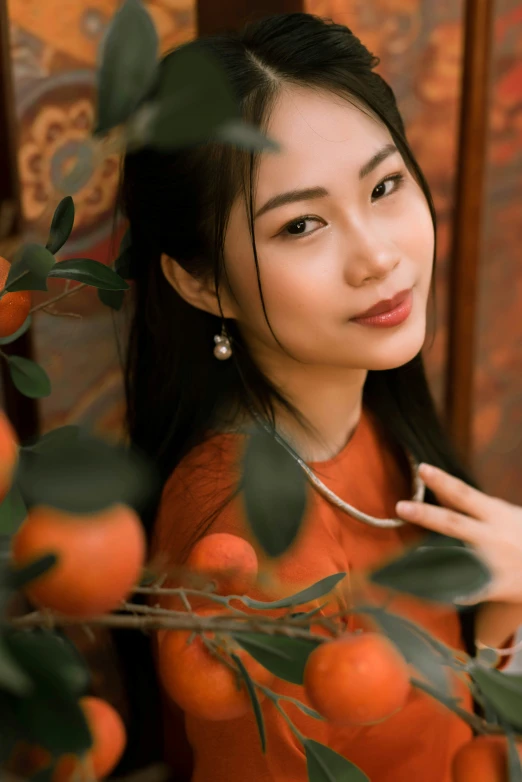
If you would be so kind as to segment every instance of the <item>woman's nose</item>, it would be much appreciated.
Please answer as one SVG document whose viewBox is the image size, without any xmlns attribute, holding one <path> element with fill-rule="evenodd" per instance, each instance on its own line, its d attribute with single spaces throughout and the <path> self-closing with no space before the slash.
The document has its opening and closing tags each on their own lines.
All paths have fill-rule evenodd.
<svg viewBox="0 0 522 782">
<path fill-rule="evenodd" d="M 345 276 L 348 283 L 357 288 L 369 281 L 386 278 L 400 264 L 400 255 L 397 247 L 384 237 L 373 233 L 361 231 L 357 238 L 351 235 L 347 255 L 345 261 Z"/>
</svg>

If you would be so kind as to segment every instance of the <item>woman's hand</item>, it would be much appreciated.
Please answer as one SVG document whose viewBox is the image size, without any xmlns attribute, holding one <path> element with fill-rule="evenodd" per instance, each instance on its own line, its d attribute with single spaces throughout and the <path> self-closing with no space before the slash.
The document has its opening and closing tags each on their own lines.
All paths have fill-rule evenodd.
<svg viewBox="0 0 522 782">
<path fill-rule="evenodd" d="M 471 545 L 479 556 L 488 566 L 492 574 L 492 580 L 486 589 L 474 596 L 470 603 L 479 603 L 485 600 L 498 602 L 522 603 L 522 508 L 495 497 L 489 496 L 442 470 L 431 465 L 419 465 L 419 474 L 426 485 L 436 496 L 442 507 L 420 502 L 397 502 L 396 511 L 400 518 L 445 535 L 457 538 Z"/>
</svg>

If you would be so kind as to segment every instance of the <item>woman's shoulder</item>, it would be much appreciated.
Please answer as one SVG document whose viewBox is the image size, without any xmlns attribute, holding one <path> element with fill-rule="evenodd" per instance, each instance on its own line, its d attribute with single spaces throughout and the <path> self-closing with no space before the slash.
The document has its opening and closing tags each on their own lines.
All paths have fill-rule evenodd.
<svg viewBox="0 0 522 782">
<path fill-rule="evenodd" d="M 234 496 L 241 476 L 241 456 L 245 438 L 241 433 L 223 432 L 213 432 L 193 448 L 182 458 L 165 483 L 158 506 L 153 533 L 152 550 L 169 550 L 175 557 L 177 552 L 181 552 L 191 538 L 199 524 L 219 512 L 221 506 Z M 237 513 L 237 507 L 228 505 L 222 509 L 226 516 Z"/>
</svg>

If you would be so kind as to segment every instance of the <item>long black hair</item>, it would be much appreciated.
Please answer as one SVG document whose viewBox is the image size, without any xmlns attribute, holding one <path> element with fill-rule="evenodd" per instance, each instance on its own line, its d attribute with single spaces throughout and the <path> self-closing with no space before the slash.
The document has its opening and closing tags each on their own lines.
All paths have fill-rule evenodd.
<svg viewBox="0 0 522 782">
<path fill-rule="evenodd" d="M 239 412 L 253 408 L 274 426 L 274 403 L 285 406 L 306 427 L 306 422 L 255 364 L 233 320 L 224 321 L 234 345 L 233 359 L 219 362 L 213 357 L 214 335 L 221 332 L 222 320 L 185 302 L 165 278 L 159 260 L 164 252 L 195 277 L 212 276 L 217 288 L 224 274 L 223 246 L 232 202 L 240 195 L 246 200 L 260 295 L 264 306 L 253 228 L 253 187 L 258 155 L 212 141 L 167 153 L 145 148 L 125 155 L 120 202 L 131 229 L 132 310 L 125 365 L 126 423 L 128 439 L 154 462 L 164 483 L 188 451 L 205 438 L 224 403 L 233 403 Z M 347 27 L 305 13 L 271 16 L 246 26 L 241 32 L 200 38 L 183 46 L 200 48 L 214 57 L 225 70 L 246 120 L 264 129 L 281 85 L 299 85 L 334 93 L 379 119 L 388 129 L 405 162 L 424 194 L 435 226 L 435 212 L 429 188 L 408 143 L 392 89 L 374 69 L 379 61 Z M 476 487 L 477 483 L 462 464 L 439 419 L 420 353 L 400 368 L 368 372 L 363 393 L 364 401 L 393 443 L 412 452 L 416 458 L 438 466 Z M 146 637 L 114 633 L 124 672 L 128 677 L 128 696 L 134 717 L 128 744 L 141 745 L 143 752 L 132 759 L 130 749 L 121 768 L 126 770 L 144 763 L 147 757 L 145 728 L 149 726 L 152 738 L 161 736 L 156 685 Z M 159 494 L 141 515 L 150 541 Z M 205 532 L 212 519 L 204 519 L 194 531 L 194 540 Z M 466 643 L 471 644 L 471 624 L 465 630 Z M 176 49 L 164 58 L 163 64 L 176 55 Z M 426 501 L 437 502 L 428 490 Z"/>
</svg>

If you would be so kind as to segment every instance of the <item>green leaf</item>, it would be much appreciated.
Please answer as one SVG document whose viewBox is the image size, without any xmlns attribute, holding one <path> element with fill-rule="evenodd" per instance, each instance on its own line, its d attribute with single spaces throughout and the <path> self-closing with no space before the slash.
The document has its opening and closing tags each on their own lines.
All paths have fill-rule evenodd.
<svg viewBox="0 0 522 782">
<path fill-rule="evenodd" d="M 51 392 L 51 387 L 50 380 L 44 369 L 35 362 L 29 359 L 22 357 L 11 355 L 7 357 L 12 381 L 17 389 L 26 396 L 32 398 L 41 398 L 49 396 Z"/>
<path fill-rule="evenodd" d="M 271 636 L 255 633 L 243 633 L 233 636 L 234 640 L 269 671 L 284 680 L 297 684 L 303 684 L 304 671 L 309 655 L 321 642 L 280 636 Z"/>
<path fill-rule="evenodd" d="M 67 425 L 53 429 L 41 436 L 32 444 L 21 446 L 21 451 L 31 451 L 35 453 L 46 454 L 77 441 L 81 434 L 81 428 L 75 425 Z"/>
<path fill-rule="evenodd" d="M 470 666 L 469 672 L 473 680 L 501 718 L 505 720 L 515 728 L 522 729 L 522 676 L 504 673 L 495 669 L 479 667 L 478 665 Z"/>
<path fill-rule="evenodd" d="M 19 664 L 6 642 L 6 637 L 2 634 L 0 637 L 0 688 L 16 695 L 25 696 L 31 693 L 34 689 L 34 685 L 31 679 Z"/>
<path fill-rule="evenodd" d="M 20 328 L 15 332 L 9 336 L 0 338 L 0 345 L 4 345 L 11 344 L 24 334 L 29 329 L 32 324 L 32 317 L 30 313 Z"/>
<path fill-rule="evenodd" d="M 346 572 L 340 572 L 326 577 L 301 591 L 292 595 L 272 602 L 260 601 L 244 596 L 241 598 L 244 603 L 250 607 L 258 609 L 275 609 L 289 607 L 296 605 L 301 605 L 310 601 L 326 595 L 331 592 L 338 583 L 346 576 Z"/>
<path fill-rule="evenodd" d="M 235 146 L 243 149 L 255 151 L 270 150 L 276 152 L 280 150 L 279 144 L 266 136 L 256 127 L 242 120 L 234 119 L 224 123 L 216 129 L 212 135 L 215 139 Z"/>
<path fill-rule="evenodd" d="M 70 194 L 61 200 L 56 209 L 52 220 L 49 237 L 46 246 L 50 253 L 55 254 L 59 251 L 66 242 L 71 234 L 74 223 L 75 213 L 74 202 Z"/>
<path fill-rule="evenodd" d="M 43 746 L 53 753 L 68 753 L 81 754 L 92 747 L 92 739 L 86 718 L 77 698 L 69 696 L 63 691 L 55 691 L 51 697 L 45 693 L 37 690 L 32 695 L 16 699 L 14 710 L 16 718 L 25 727 L 27 739 Z"/>
<path fill-rule="evenodd" d="M 88 137 L 84 137 L 76 151 L 76 159 L 72 168 L 59 178 L 56 184 L 56 189 L 61 192 L 69 195 L 77 192 L 87 185 L 92 176 L 96 166 L 95 149 L 95 145 L 93 139 Z M 55 166 L 69 157 L 69 152 L 66 145 L 59 150 L 54 155 L 54 162 Z"/>
<path fill-rule="evenodd" d="M 81 259 L 75 258 L 56 263 L 54 269 L 49 273 L 49 277 L 66 279 L 81 282 L 94 287 L 106 290 L 115 291 L 128 290 L 129 286 L 118 274 L 109 267 L 102 263 L 91 259 Z"/>
<path fill-rule="evenodd" d="M 82 432 L 75 440 L 63 442 L 60 448 L 47 449 L 44 454 L 21 449 L 16 478 L 28 507 L 43 504 L 73 513 L 91 513 L 99 511 L 115 503 L 123 503 L 135 508 L 141 506 L 158 487 L 158 477 L 153 463 L 136 451 L 121 445 L 116 446 Z"/>
<path fill-rule="evenodd" d="M 238 667 L 244 680 L 253 708 L 260 737 L 261 745 L 263 755 L 266 751 L 266 736 L 263 715 L 256 692 L 255 687 L 249 674 L 240 658 L 236 655 L 232 653 L 230 655 Z"/>
<path fill-rule="evenodd" d="M 325 719 L 322 715 L 307 706 L 298 700 L 290 696 L 283 696 L 279 695 L 279 698 L 292 703 L 298 707 L 302 711 L 309 716 L 320 721 L 324 721 Z"/>
<path fill-rule="evenodd" d="M 47 248 L 35 243 L 31 243 L 24 246 L 22 257 L 30 272 L 44 281 L 56 262 L 54 256 Z"/>
<path fill-rule="evenodd" d="M 27 516 L 27 510 L 17 482 L 13 482 L 10 487 L 8 492 L 4 499 L 0 504 L 0 535 L 12 535 L 16 532 Z"/>
<path fill-rule="evenodd" d="M 508 752 L 508 774 L 509 782 L 522 782 L 522 767 L 520 758 L 514 736 L 512 732 L 508 730 L 507 734 Z"/>
<path fill-rule="evenodd" d="M 101 47 L 101 60 L 98 75 L 97 125 L 94 134 L 101 134 L 126 121 L 149 91 L 155 79 L 156 74 L 159 43 L 157 33 L 151 17 L 140 0 L 126 0 L 113 18 Z"/>
<path fill-rule="evenodd" d="M 175 50 L 162 62 L 158 86 L 152 101 L 143 107 L 136 115 L 134 124 L 129 130 L 132 143 L 139 145 L 150 145 L 160 149 L 173 149 L 210 139 L 217 128 L 230 121 L 240 119 L 239 104 L 232 90 L 228 79 L 220 63 L 197 42 L 193 41 Z"/>
<path fill-rule="evenodd" d="M 427 600 L 445 603 L 452 603 L 459 598 L 472 595 L 489 584 L 491 576 L 485 563 L 471 550 L 458 547 L 427 547 L 421 546 L 407 553 L 371 574 L 371 579 L 374 583 Z"/>
<path fill-rule="evenodd" d="M 90 674 L 85 664 L 71 643 L 63 636 L 45 629 L 34 630 L 19 630 L 11 632 L 5 634 L 4 638 L 14 657 L 30 677 L 42 695 L 46 694 L 51 698 L 57 693 L 65 693 L 73 697 L 80 697 L 85 694 L 90 683 Z"/>
<path fill-rule="evenodd" d="M 112 291 L 100 289 L 97 292 L 99 300 L 105 305 L 117 311 L 121 309 L 124 299 L 124 291 L 121 290 L 117 291 Z"/>
<path fill-rule="evenodd" d="M 343 756 L 326 746 L 312 739 L 305 738 L 303 742 L 307 761 L 308 782 L 370 782 L 369 778 L 364 774 L 362 770 Z"/>
<path fill-rule="evenodd" d="M 454 710 L 461 704 L 462 698 L 458 698 L 451 696 L 444 696 L 424 681 L 413 678 L 412 677 L 411 682 L 413 686 L 429 695 L 437 700 L 453 712 L 458 713 Z"/>
<path fill-rule="evenodd" d="M 15 257 L 11 265 L 5 284 L 5 291 L 12 292 L 27 290 L 38 290 L 47 291 L 47 274 L 44 278 L 41 274 L 34 273 L 30 268 L 29 261 L 34 245 L 29 244 L 20 248 Z M 46 250 L 42 246 L 41 250 Z"/>
<path fill-rule="evenodd" d="M 269 434 L 263 430 L 257 429 L 248 440 L 243 459 L 243 498 L 248 522 L 256 539 L 269 557 L 277 557 L 286 552 L 294 542 L 301 528 L 307 505 L 307 490 L 305 474 L 292 455 Z"/>
<path fill-rule="evenodd" d="M 403 622 L 399 616 L 383 611 L 375 610 L 372 615 L 380 626 L 385 634 L 397 647 L 408 663 L 414 666 L 419 673 L 444 697 L 450 696 L 450 685 L 447 671 L 442 658 L 427 642 L 410 627 Z"/>
</svg>

